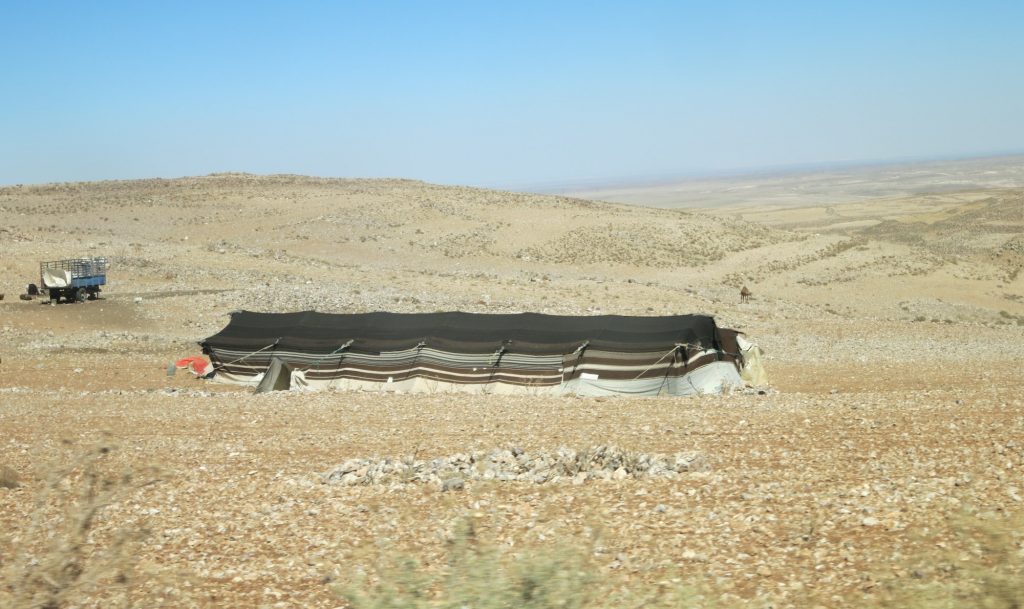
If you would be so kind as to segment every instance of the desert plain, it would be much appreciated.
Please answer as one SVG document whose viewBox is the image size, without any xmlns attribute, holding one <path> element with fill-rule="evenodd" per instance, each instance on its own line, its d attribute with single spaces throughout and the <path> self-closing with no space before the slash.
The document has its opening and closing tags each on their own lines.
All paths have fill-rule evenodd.
<svg viewBox="0 0 1024 609">
<path fill-rule="evenodd" d="M 1018 158 L 964 164 L 949 184 L 906 169 L 913 181 L 772 176 L 769 196 L 748 180 L 649 190 L 588 191 L 585 196 L 527 194 L 399 180 L 222 174 L 185 178 L 0 187 L 0 442 L 0 605 L 32 596 L 67 606 L 261 607 L 346 607 L 345 589 L 373 585 L 387 557 L 412 556 L 426 572 L 444 570 L 453 539 L 470 525 L 476 539 L 511 558 L 578 550 L 627 605 L 670 583 L 698 590 L 694 606 L 851 607 L 884 605 L 919 587 L 967 594 L 956 586 L 986 569 L 1019 568 L 1024 485 L 1024 161 Z M 169 361 L 199 353 L 197 342 L 226 326 L 230 311 L 542 312 L 564 314 L 714 314 L 720 325 L 743 331 L 763 349 L 770 385 L 727 394 L 679 398 L 557 398 L 333 392 L 268 394 L 166 372 Z M 646 454 L 699 453 L 707 467 L 672 478 L 629 476 L 608 480 L 470 481 L 455 490 L 428 483 L 326 484 L 324 475 L 349 458 L 435 458 L 508 448 L 539 452 L 599 446 Z M 108 255 L 109 282 L 99 301 L 51 306 L 45 299 L 18 300 L 43 260 Z M 964 531 L 973 522 L 1001 530 L 1016 564 Z M 109 482 L 87 526 L 81 526 L 93 472 Z M 754 296 L 740 303 L 744 284 Z"/>
</svg>

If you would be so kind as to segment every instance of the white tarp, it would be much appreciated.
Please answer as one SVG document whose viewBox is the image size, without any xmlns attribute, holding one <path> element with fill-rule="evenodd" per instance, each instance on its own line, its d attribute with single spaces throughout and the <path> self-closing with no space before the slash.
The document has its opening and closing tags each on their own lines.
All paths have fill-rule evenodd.
<svg viewBox="0 0 1024 609">
<path fill-rule="evenodd" d="M 43 269 L 42 280 L 44 287 L 49 288 L 66 288 L 70 286 L 72 280 L 72 276 L 70 270 L 52 269 Z"/>
</svg>

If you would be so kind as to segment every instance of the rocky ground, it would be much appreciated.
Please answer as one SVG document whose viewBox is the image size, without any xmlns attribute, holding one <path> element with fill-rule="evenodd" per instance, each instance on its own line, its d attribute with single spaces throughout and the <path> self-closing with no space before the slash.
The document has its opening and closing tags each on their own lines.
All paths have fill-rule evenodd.
<svg viewBox="0 0 1024 609">
<path fill-rule="evenodd" d="M 0 267 L 0 462 L 0 567 L 5 585 L 46 566 L 55 553 L 94 566 L 121 541 L 131 546 L 132 588 L 143 606 L 344 607 L 333 588 L 375 573 L 381 555 L 407 554 L 438 570 L 460 524 L 471 521 L 479 538 L 516 555 L 584 547 L 598 569 L 622 587 L 640 589 L 673 577 L 704 586 L 721 606 L 868 606 L 901 587 L 955 580 L 978 554 L 959 534 L 964 518 L 1008 523 L 1024 508 L 1024 378 L 1024 281 L 1019 240 L 1024 221 L 1024 194 L 1006 189 L 816 208 L 670 211 L 395 181 L 352 181 L 224 175 L 195 179 L 0 188 L 4 252 Z M 308 308 L 344 312 L 371 310 L 660 314 L 705 311 L 761 343 L 772 384 L 768 390 L 684 399 L 584 399 L 326 392 L 261 395 L 165 372 L 169 360 L 197 353 L 196 342 L 220 329 L 233 309 L 280 311 Z M 112 256 L 111 283 L 99 301 L 57 306 L 16 299 L 43 260 L 86 254 Z M 60 528 L 89 501 L 89 471 L 116 475 L 91 496 L 110 499 L 81 537 Z M 117 588 L 75 589 L 77 606 L 106 606 Z M 747 284 L 755 294 L 750 304 L 738 303 L 738 287 Z"/>
</svg>

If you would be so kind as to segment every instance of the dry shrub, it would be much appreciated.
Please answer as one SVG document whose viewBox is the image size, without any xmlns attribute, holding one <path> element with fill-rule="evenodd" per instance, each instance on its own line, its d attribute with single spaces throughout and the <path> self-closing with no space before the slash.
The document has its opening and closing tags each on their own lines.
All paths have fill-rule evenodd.
<svg viewBox="0 0 1024 609">
<path fill-rule="evenodd" d="M 110 457 L 115 448 L 107 441 L 80 451 L 70 464 L 49 466 L 39 475 L 42 480 L 31 517 L 25 526 L 6 532 L 0 540 L 0 606 L 12 609 L 59 609 L 65 607 L 96 606 L 109 607 L 156 606 L 155 597 L 143 599 L 139 584 L 145 579 L 152 583 L 153 579 L 135 562 L 135 551 L 148 534 L 142 522 L 133 522 L 121 527 L 112 527 L 104 516 L 109 507 L 132 497 L 142 488 L 157 481 L 152 470 L 141 475 L 129 469 L 118 470 Z"/>
<path fill-rule="evenodd" d="M 0 488 L 12 489 L 20 487 L 20 480 L 16 471 L 5 465 L 0 464 Z"/>
<path fill-rule="evenodd" d="M 959 516 L 955 531 L 955 538 L 947 550 L 926 557 L 908 566 L 921 583 L 915 586 L 907 586 L 903 581 L 880 600 L 880 606 L 895 609 L 958 609 L 962 608 L 997 609 L 1024 609 L 1024 514 L 1008 516 L 989 514 Z"/>
<path fill-rule="evenodd" d="M 439 569 L 429 569 L 408 556 L 386 555 L 371 575 L 334 591 L 354 609 L 539 609 L 644 608 L 649 609 L 765 606 L 738 599 L 726 601 L 705 582 L 670 577 L 658 583 L 630 583 L 616 573 L 603 569 L 591 559 L 593 549 L 583 544 L 513 556 L 478 540 L 471 524 L 465 522 L 449 546 L 445 564 Z M 847 599 L 849 608 L 922 609 L 1024 609 L 1024 515 L 1009 518 L 989 516 L 963 517 L 956 530 L 956 536 L 946 552 L 923 555 L 902 565 L 912 579 L 889 580 L 883 591 L 876 595 Z"/>
<path fill-rule="evenodd" d="M 583 609 L 603 607 L 660 609 L 709 606 L 707 600 L 677 580 L 663 582 L 641 590 L 609 574 L 592 560 L 593 548 L 584 544 L 553 550 L 542 550 L 515 556 L 478 539 L 471 521 L 462 521 L 448 548 L 446 564 L 439 570 L 428 569 L 409 556 L 385 555 L 373 576 L 335 588 L 335 593 L 354 609 L 532 609 Z"/>
</svg>

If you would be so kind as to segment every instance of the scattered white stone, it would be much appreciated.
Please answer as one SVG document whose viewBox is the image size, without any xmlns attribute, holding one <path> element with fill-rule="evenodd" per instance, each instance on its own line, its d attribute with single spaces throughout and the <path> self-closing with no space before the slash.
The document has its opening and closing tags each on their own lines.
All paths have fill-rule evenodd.
<svg viewBox="0 0 1024 609">
<path fill-rule="evenodd" d="M 453 477 L 448 479 L 443 482 L 442 487 L 442 491 L 447 492 L 452 491 L 465 490 L 465 481 L 461 478 L 457 477 Z"/>
<path fill-rule="evenodd" d="M 527 481 L 536 484 L 554 484 L 566 479 L 576 486 L 595 479 L 620 481 L 632 478 L 655 477 L 675 478 L 680 473 L 710 471 L 710 464 L 700 453 L 681 453 L 666 455 L 629 452 L 613 446 L 599 446 L 580 451 L 562 447 L 552 452 L 543 451 L 528 453 L 516 448 L 455 454 L 451 456 L 420 461 L 410 456 L 348 459 L 322 476 L 322 482 L 345 485 L 364 485 L 442 482 L 442 490 L 461 490 L 467 480 Z"/>
</svg>

